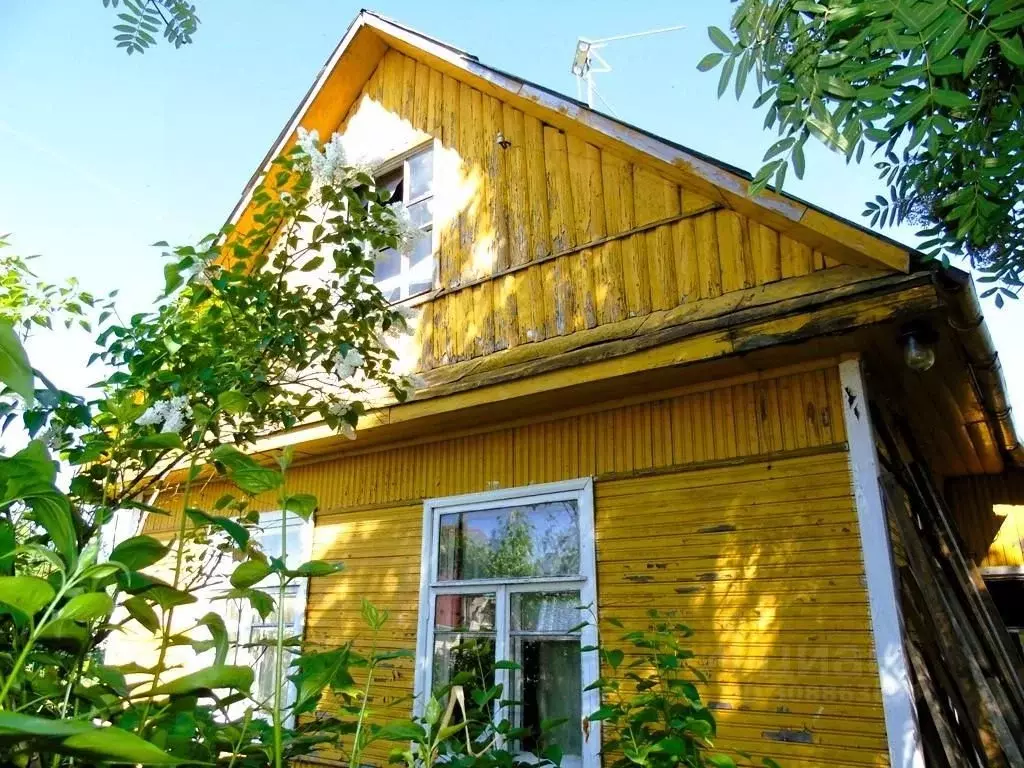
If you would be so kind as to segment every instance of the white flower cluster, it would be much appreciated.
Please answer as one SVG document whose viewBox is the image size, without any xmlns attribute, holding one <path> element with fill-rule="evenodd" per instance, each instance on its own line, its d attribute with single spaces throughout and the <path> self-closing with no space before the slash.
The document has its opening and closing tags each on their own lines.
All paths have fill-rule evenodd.
<svg viewBox="0 0 1024 768">
<path fill-rule="evenodd" d="M 350 348 L 347 352 L 343 353 L 338 350 L 333 359 L 334 365 L 333 372 L 339 379 L 344 380 L 351 378 L 361 366 L 362 367 L 365 361 L 362 354 L 354 348 Z"/>
<path fill-rule="evenodd" d="M 50 451 L 55 451 L 59 449 L 63 440 L 64 435 L 64 431 L 59 421 L 52 419 L 44 431 L 38 435 L 38 439 L 44 443 Z"/>
<path fill-rule="evenodd" d="M 301 127 L 297 130 L 297 143 L 308 158 L 309 166 L 312 174 L 314 190 L 318 190 L 324 186 L 334 186 L 343 183 L 349 171 L 341 135 L 335 133 L 321 151 L 319 136 L 317 130 L 307 131 Z"/>
<path fill-rule="evenodd" d="M 160 431 L 164 433 L 179 433 L 184 426 L 186 420 L 192 416 L 192 410 L 185 396 L 178 396 L 156 402 L 145 411 L 140 417 L 136 419 L 135 423 L 141 426 L 152 425 L 162 425 Z"/>
<path fill-rule="evenodd" d="M 413 222 L 408 208 L 400 201 L 390 206 L 396 221 L 397 250 L 404 255 L 410 255 L 418 240 L 426 235 L 424 231 L 416 227 Z"/>
<path fill-rule="evenodd" d="M 328 408 L 328 412 L 343 419 L 348 414 L 351 409 L 351 404 L 339 401 L 331 404 Z M 356 433 L 354 428 L 348 422 L 343 420 L 338 427 L 338 431 L 347 438 L 353 440 L 356 438 Z"/>
</svg>

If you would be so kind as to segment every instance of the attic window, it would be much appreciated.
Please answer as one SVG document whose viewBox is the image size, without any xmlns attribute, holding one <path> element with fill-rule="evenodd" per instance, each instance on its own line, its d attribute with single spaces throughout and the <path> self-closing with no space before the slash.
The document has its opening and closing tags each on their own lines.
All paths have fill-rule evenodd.
<svg viewBox="0 0 1024 768">
<path fill-rule="evenodd" d="M 375 283 L 388 301 L 396 302 L 432 290 L 435 282 L 435 266 L 433 236 L 434 160 L 433 147 L 429 146 L 400 160 L 395 167 L 378 174 L 377 185 L 391 192 L 391 204 L 402 203 L 408 211 L 413 222 L 423 233 L 408 254 L 402 254 L 393 248 L 380 253 L 375 266 Z"/>
</svg>

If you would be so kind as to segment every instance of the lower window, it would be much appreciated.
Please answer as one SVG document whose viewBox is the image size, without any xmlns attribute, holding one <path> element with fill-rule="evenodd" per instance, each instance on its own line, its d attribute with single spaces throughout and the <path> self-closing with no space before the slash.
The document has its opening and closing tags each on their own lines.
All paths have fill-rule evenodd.
<svg viewBox="0 0 1024 768">
<path fill-rule="evenodd" d="M 425 505 L 423 558 L 415 706 L 421 709 L 429 694 L 452 683 L 485 690 L 500 684 L 502 703 L 495 702 L 492 715 L 528 732 L 512 748 L 537 754 L 552 743 L 560 748 L 566 768 L 597 768 L 601 735 L 593 722 L 584 737 L 583 720 L 599 706 L 599 694 L 583 688 L 598 678 L 597 654 L 580 650 L 597 644 L 592 482 L 581 480 L 427 501 Z M 541 743 L 542 722 L 565 718 L 567 722 L 544 735 Z"/>
</svg>

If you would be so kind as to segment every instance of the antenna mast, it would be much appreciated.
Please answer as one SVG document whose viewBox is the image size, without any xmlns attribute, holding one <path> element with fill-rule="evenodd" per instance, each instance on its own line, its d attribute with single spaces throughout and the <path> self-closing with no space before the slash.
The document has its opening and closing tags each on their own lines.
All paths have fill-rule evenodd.
<svg viewBox="0 0 1024 768">
<path fill-rule="evenodd" d="M 685 29 L 685 24 L 642 32 L 619 35 L 596 40 L 579 37 L 570 71 L 577 79 L 577 97 L 583 99 L 585 86 L 586 102 L 590 108 L 594 108 L 595 96 L 600 97 L 595 88 L 594 74 L 612 72 L 612 66 L 597 52 L 611 42 L 655 35 Z"/>
</svg>

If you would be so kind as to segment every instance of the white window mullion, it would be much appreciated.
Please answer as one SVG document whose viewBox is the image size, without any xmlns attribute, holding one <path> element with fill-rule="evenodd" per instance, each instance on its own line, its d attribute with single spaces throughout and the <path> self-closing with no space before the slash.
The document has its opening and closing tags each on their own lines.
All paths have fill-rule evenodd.
<svg viewBox="0 0 1024 768">
<path fill-rule="evenodd" d="M 508 587 L 499 584 L 496 588 L 495 623 L 495 661 L 510 660 L 508 637 L 509 613 Z M 495 669 L 495 685 L 500 685 L 502 693 L 494 702 L 493 711 L 494 721 L 496 725 L 502 718 L 500 703 L 502 699 L 512 699 L 510 687 L 510 670 L 504 669 Z"/>
</svg>

